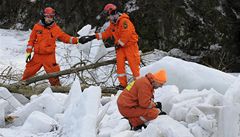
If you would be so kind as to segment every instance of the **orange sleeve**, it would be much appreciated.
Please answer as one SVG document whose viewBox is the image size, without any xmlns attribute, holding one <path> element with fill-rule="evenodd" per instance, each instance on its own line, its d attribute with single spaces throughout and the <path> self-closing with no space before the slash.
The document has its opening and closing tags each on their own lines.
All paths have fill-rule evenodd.
<svg viewBox="0 0 240 137">
<path fill-rule="evenodd" d="M 60 27 L 58 26 L 56 27 L 58 27 L 57 31 L 58 35 L 58 39 L 65 43 L 76 44 L 78 43 L 78 38 L 77 37 L 73 37 L 69 35 L 62 31 Z"/>
<path fill-rule="evenodd" d="M 132 23 L 129 19 L 125 19 L 121 20 L 119 24 L 120 26 L 119 25 L 120 29 L 120 35 L 119 33 L 120 38 L 117 40 L 115 41 L 117 41 L 119 45 L 124 46 L 125 46 L 125 45 L 129 40 L 130 39 L 132 34 L 133 34 L 133 32 L 134 30 L 135 32 L 134 27 Z"/>
<path fill-rule="evenodd" d="M 139 106 L 145 108 L 153 108 L 155 105 L 153 101 L 152 100 L 153 94 L 152 94 L 150 85 L 149 85 L 145 83 L 144 83 L 140 85 L 138 89 L 138 96 Z"/>
<path fill-rule="evenodd" d="M 112 36 L 111 29 L 111 23 L 110 25 L 104 32 L 100 33 L 96 33 L 96 38 L 99 40 L 103 39 L 104 40 L 105 40 L 110 37 Z"/>
<path fill-rule="evenodd" d="M 37 25 L 34 25 L 34 26 L 30 35 L 30 36 L 27 47 L 26 52 L 31 53 L 34 46 L 34 42 L 36 41 L 37 36 L 37 32 L 36 31 Z"/>
</svg>

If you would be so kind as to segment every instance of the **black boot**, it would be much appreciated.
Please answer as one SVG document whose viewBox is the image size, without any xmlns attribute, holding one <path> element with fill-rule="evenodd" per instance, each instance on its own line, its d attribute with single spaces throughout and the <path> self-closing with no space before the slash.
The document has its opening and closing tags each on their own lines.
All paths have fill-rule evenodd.
<svg viewBox="0 0 240 137">
<path fill-rule="evenodd" d="M 138 131 L 136 130 L 142 129 L 142 127 L 146 128 L 147 126 L 144 124 L 134 127 L 131 127 L 131 130 Z"/>
<path fill-rule="evenodd" d="M 144 124 L 134 127 L 132 125 L 128 119 L 127 117 L 124 117 L 120 119 L 127 119 L 129 121 L 130 129 L 136 131 L 140 129 L 142 129 L 142 127 L 146 128 L 147 126 Z"/>
</svg>

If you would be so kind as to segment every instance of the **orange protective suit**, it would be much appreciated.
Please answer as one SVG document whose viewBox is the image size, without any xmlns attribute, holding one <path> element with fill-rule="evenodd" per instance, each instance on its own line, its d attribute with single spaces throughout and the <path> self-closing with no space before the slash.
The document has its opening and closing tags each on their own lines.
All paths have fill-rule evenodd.
<svg viewBox="0 0 240 137">
<path fill-rule="evenodd" d="M 25 80 L 35 75 L 41 68 L 43 66 L 46 73 L 58 72 L 60 69 L 59 65 L 56 62 L 55 52 L 56 44 L 56 40 L 58 39 L 64 42 L 65 43 L 70 43 L 77 44 L 78 42 L 78 38 L 74 37 L 72 37 L 62 31 L 59 26 L 55 23 L 47 27 L 43 24 L 41 20 L 36 24 L 35 24 L 31 33 L 30 37 L 26 51 L 30 54 L 33 50 L 34 51 L 34 55 L 32 59 L 26 64 L 26 68 L 23 75 L 22 80 Z M 60 83 L 58 76 L 57 78 L 50 78 L 49 81 L 52 86 L 56 86 L 61 84 Z"/>
<path fill-rule="evenodd" d="M 118 98 L 117 102 L 119 111 L 123 116 L 127 118 L 132 126 L 135 127 L 141 125 L 150 120 L 154 119 L 159 115 L 160 111 L 152 100 L 153 99 L 154 89 L 151 83 L 152 83 L 154 79 L 153 80 L 154 76 L 150 73 L 143 77 L 142 77 L 134 81 L 127 86 L 123 91 Z"/>
<path fill-rule="evenodd" d="M 116 51 L 117 67 L 118 80 L 123 87 L 127 87 L 127 80 L 125 66 L 125 61 L 127 60 L 129 64 L 131 70 L 135 79 L 140 76 L 140 56 L 137 41 L 138 43 L 138 36 L 136 32 L 133 24 L 130 20 L 128 15 L 124 13 L 118 18 L 118 19 L 116 23 L 110 22 L 110 26 L 105 30 L 105 32 L 95 34 L 97 39 L 102 39 L 104 40 L 110 37 L 114 37 L 115 43 L 115 45 L 119 45 Z"/>
</svg>

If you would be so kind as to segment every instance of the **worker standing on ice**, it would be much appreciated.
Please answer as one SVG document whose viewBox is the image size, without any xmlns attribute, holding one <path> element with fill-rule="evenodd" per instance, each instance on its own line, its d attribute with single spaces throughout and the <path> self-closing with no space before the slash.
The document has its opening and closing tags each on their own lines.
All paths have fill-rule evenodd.
<svg viewBox="0 0 240 137">
<path fill-rule="evenodd" d="M 107 4 L 102 12 L 99 16 L 100 17 L 106 17 L 110 20 L 110 24 L 109 26 L 104 32 L 100 33 L 96 33 L 96 35 L 86 36 L 80 38 L 82 42 L 86 43 L 87 42 L 92 40 L 96 38 L 99 40 L 101 39 L 105 40 L 109 38 L 114 38 L 116 50 L 117 68 L 117 74 L 120 85 L 117 86 L 116 89 L 120 90 L 124 89 L 127 85 L 128 84 L 127 79 L 125 65 L 125 61 L 128 61 L 128 63 L 135 79 L 137 79 L 140 75 L 140 57 L 138 45 L 138 36 L 135 30 L 135 28 L 128 15 L 124 13 L 120 13 L 117 9 L 116 5 L 112 4 Z"/>
<path fill-rule="evenodd" d="M 65 43 L 69 43 L 74 44 L 83 43 L 76 37 L 74 37 L 70 36 L 62 31 L 58 25 L 54 22 L 55 10 L 50 7 L 46 7 L 43 12 L 42 17 L 39 22 L 35 24 L 32 30 L 28 43 L 26 51 L 26 68 L 21 79 L 24 80 L 34 76 L 41 68 L 43 66 L 46 73 L 51 73 L 60 71 L 60 67 L 59 66 L 56 62 L 55 52 L 56 44 L 56 40 L 58 39 Z M 58 77 L 54 77 L 56 78 L 49 78 L 49 81 L 52 86 L 59 86 L 61 85 Z M 33 51 L 34 53 L 33 57 L 30 56 Z"/>
</svg>

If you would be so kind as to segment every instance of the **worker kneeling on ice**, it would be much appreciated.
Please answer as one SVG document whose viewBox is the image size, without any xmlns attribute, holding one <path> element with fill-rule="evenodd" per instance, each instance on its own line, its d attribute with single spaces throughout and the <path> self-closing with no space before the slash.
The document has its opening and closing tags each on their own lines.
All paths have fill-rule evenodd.
<svg viewBox="0 0 240 137">
<path fill-rule="evenodd" d="M 153 102 L 154 95 L 154 89 L 161 87 L 165 84 L 167 79 L 166 72 L 165 70 L 160 70 L 154 74 L 150 73 L 146 74 L 145 76 L 138 79 L 130 83 L 123 91 L 120 95 L 117 101 L 118 108 L 120 113 L 127 119 L 128 119 L 131 126 L 131 129 L 136 130 L 137 130 L 143 127 L 146 127 L 145 122 L 155 119 L 159 115 L 167 114 L 166 113 L 162 111 L 162 106 L 160 102 Z"/>
</svg>

